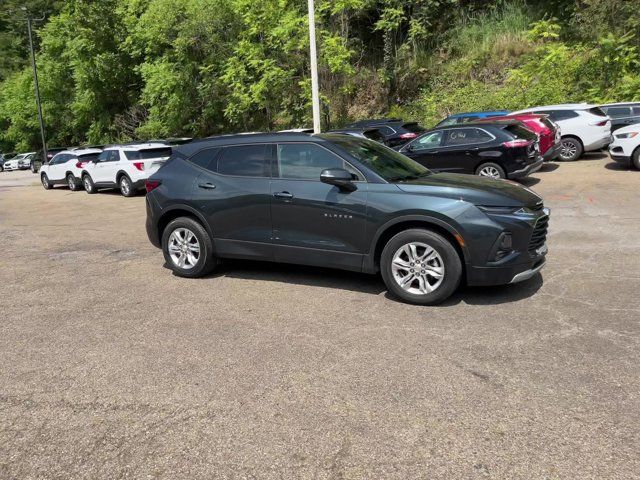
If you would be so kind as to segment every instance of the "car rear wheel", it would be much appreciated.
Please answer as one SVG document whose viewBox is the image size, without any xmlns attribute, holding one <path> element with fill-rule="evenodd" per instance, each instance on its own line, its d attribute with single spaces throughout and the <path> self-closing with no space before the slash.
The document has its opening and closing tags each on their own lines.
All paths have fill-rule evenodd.
<svg viewBox="0 0 640 480">
<path fill-rule="evenodd" d="M 632 164 L 635 169 L 640 170 L 640 147 L 639 147 L 633 152 L 632 157 Z"/>
<path fill-rule="evenodd" d="M 218 263 L 214 254 L 212 240 L 203 226 L 194 219 L 186 217 L 180 217 L 170 222 L 163 232 L 162 239 L 162 248 L 167 266 L 178 276 L 190 278 L 196 278 L 210 273 Z"/>
<path fill-rule="evenodd" d="M 133 188 L 131 181 L 127 175 L 123 175 L 119 181 L 119 185 L 121 194 L 126 197 L 131 197 L 135 196 L 135 191 Z"/>
<path fill-rule="evenodd" d="M 68 186 L 71 191 L 75 191 L 79 190 L 79 186 L 73 174 L 68 174 L 67 178 L 67 182 Z"/>
<path fill-rule="evenodd" d="M 88 194 L 92 194 L 96 193 L 96 188 L 94 183 L 91 178 L 87 173 L 83 177 L 83 185 L 85 189 L 85 190 Z"/>
<path fill-rule="evenodd" d="M 437 233 L 422 229 L 410 229 L 397 234 L 387 243 L 383 250 L 380 262 L 381 273 L 384 281 L 390 292 L 405 302 L 422 305 L 435 305 L 445 300 L 457 289 L 462 277 L 462 265 L 458 253 L 449 241 Z"/>
<path fill-rule="evenodd" d="M 54 187 L 53 186 L 50 182 L 46 173 L 43 173 L 41 176 L 41 180 L 43 187 L 47 190 L 48 190 Z"/>
<path fill-rule="evenodd" d="M 581 143 L 578 139 L 570 137 L 566 137 L 561 140 L 561 145 L 560 152 L 558 158 L 562 161 L 574 161 L 581 157 L 583 152 L 583 148 Z"/>
<path fill-rule="evenodd" d="M 482 177 L 497 179 L 502 179 L 507 178 L 504 169 L 499 165 L 495 163 L 485 163 L 476 168 L 476 174 Z"/>
</svg>

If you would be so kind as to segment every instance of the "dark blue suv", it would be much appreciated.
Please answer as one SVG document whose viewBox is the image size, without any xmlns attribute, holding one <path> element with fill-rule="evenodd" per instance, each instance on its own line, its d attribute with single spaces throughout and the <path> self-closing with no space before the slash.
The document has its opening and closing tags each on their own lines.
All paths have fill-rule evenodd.
<svg viewBox="0 0 640 480">
<path fill-rule="evenodd" d="M 374 141 L 341 134 L 278 134 L 228 136 L 197 141 L 176 148 L 170 160 L 147 181 L 147 230 L 150 241 L 163 250 L 167 266 L 181 277 L 199 277 L 212 271 L 221 258 L 238 258 L 302 264 L 381 274 L 389 290 L 403 301 L 419 304 L 435 304 L 449 297 L 462 281 L 470 285 L 491 285 L 513 283 L 533 277 L 545 264 L 548 215 L 541 198 L 528 189 L 508 181 L 445 173 L 434 173 L 409 158 Z"/>
</svg>

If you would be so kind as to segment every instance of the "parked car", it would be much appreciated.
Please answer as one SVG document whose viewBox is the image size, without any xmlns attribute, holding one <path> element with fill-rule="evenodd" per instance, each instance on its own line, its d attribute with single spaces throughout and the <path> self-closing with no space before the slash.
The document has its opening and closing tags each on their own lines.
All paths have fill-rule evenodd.
<svg viewBox="0 0 640 480">
<path fill-rule="evenodd" d="M 203 140 L 176 148 L 171 160 L 147 180 L 146 227 L 150 242 L 163 251 L 167 267 L 180 277 L 200 277 L 210 272 L 221 258 L 239 258 L 301 264 L 381 274 L 390 292 L 404 301 L 426 305 L 440 303 L 452 294 L 462 281 L 470 285 L 493 285 L 519 282 L 535 275 L 545 264 L 548 213 L 541 198 L 530 190 L 513 183 L 463 175 L 435 173 L 399 153 L 376 142 L 343 134 L 263 134 Z"/>
<path fill-rule="evenodd" d="M 402 145 L 415 138 L 426 130 L 416 122 L 406 122 L 401 119 L 376 119 L 372 120 L 362 120 L 345 126 L 346 129 L 365 129 L 376 128 L 384 137 L 384 143 L 388 146 L 393 147 Z"/>
<path fill-rule="evenodd" d="M 96 160 L 102 151 L 98 149 L 89 148 L 91 149 L 80 149 L 68 150 L 57 153 L 48 163 L 43 164 L 40 170 L 41 183 L 45 189 L 51 189 L 55 185 L 66 184 L 71 191 L 77 191 L 83 186 L 82 173 L 87 164 Z"/>
<path fill-rule="evenodd" d="M 611 130 L 614 131 L 627 126 L 640 123 L 640 102 L 626 102 L 622 103 L 614 103 L 601 105 L 600 108 L 611 118 Z"/>
<path fill-rule="evenodd" d="M 326 133 L 338 133 L 350 135 L 357 137 L 362 138 L 373 140 L 383 144 L 385 144 L 385 137 L 378 128 L 348 128 L 332 130 Z"/>
<path fill-rule="evenodd" d="M 81 173 L 85 190 L 90 194 L 96 193 L 99 189 L 110 188 L 119 188 L 122 195 L 128 197 L 133 196 L 145 187 L 145 180 L 162 166 L 170 156 L 172 152 L 172 147 L 161 143 L 134 143 L 136 144 L 119 145 L 106 147 L 96 160 L 85 165 Z"/>
<path fill-rule="evenodd" d="M 42 157 L 43 152 L 41 149 L 32 159 L 30 165 L 31 172 L 35 174 L 39 172 L 41 167 L 44 163 L 51 162 L 51 161 L 55 155 L 63 151 L 67 150 L 67 147 L 53 147 L 47 149 L 46 159 L 43 163 Z"/>
<path fill-rule="evenodd" d="M 549 161 L 554 159 L 559 155 L 561 147 L 561 130 L 559 126 L 549 119 L 547 115 L 527 114 L 508 115 L 497 117 L 491 117 L 474 122 L 479 123 L 492 122 L 498 120 L 516 120 L 522 122 L 526 128 L 532 131 L 538 135 L 539 139 L 540 152 L 544 161 Z"/>
<path fill-rule="evenodd" d="M 453 125 L 437 128 L 427 132 L 408 144 L 400 148 L 400 152 L 433 171 L 470 174 L 499 179 L 512 179 L 524 177 L 538 170 L 543 162 L 540 154 L 537 135 L 526 128 L 518 120 L 501 120 L 490 123 Z"/>
<path fill-rule="evenodd" d="M 613 134 L 614 140 L 609 146 L 609 152 L 612 159 L 623 164 L 628 167 L 632 165 L 640 171 L 640 124 L 636 124 L 617 129 Z"/>
<path fill-rule="evenodd" d="M 4 172 L 4 163 L 8 161 L 15 156 L 15 153 L 0 153 L 0 172 Z"/>
<path fill-rule="evenodd" d="M 459 113 L 451 115 L 443 120 L 437 124 L 435 128 L 439 127 L 471 122 L 491 117 L 498 117 L 507 115 L 509 112 L 506 110 L 497 110 L 495 111 L 489 111 L 469 112 Z"/>
<path fill-rule="evenodd" d="M 558 159 L 565 161 L 574 161 L 581 157 L 585 152 L 598 150 L 607 147 L 612 140 L 611 133 L 611 121 L 605 112 L 597 105 L 583 104 L 571 104 L 540 106 L 514 112 L 511 114 L 532 113 L 548 115 L 551 120 L 559 125 L 561 129 L 561 147 Z"/>
<path fill-rule="evenodd" d="M 35 156 L 36 152 L 25 153 L 19 154 L 12 158 L 8 161 L 4 163 L 4 171 L 24 170 L 30 168 L 30 162 L 32 157 Z"/>
</svg>

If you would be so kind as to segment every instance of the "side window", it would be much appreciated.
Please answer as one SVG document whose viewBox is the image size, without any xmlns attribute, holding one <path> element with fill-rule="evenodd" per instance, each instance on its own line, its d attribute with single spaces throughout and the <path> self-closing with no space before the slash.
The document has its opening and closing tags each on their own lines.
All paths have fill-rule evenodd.
<svg viewBox="0 0 640 480">
<path fill-rule="evenodd" d="M 464 145 L 485 142 L 491 140 L 492 137 L 482 130 L 475 128 L 460 128 L 456 129 L 452 129 L 447 131 L 445 135 L 445 146 L 451 146 Z"/>
<path fill-rule="evenodd" d="M 634 116 L 640 116 L 640 106 L 633 106 L 632 111 Z"/>
<path fill-rule="evenodd" d="M 119 161 L 120 159 L 120 155 L 119 150 L 112 150 L 111 149 L 110 154 L 107 160 L 108 162 L 112 162 Z"/>
<path fill-rule="evenodd" d="M 392 135 L 396 132 L 393 129 L 387 126 L 376 126 L 381 133 L 386 137 L 387 136 Z"/>
<path fill-rule="evenodd" d="M 537 111 L 533 113 L 540 113 L 549 115 L 550 118 L 555 121 L 564 120 L 575 118 L 579 116 L 575 111 L 569 110 L 551 110 L 547 111 Z"/>
<path fill-rule="evenodd" d="M 628 107 L 609 107 L 606 111 L 606 112 L 610 117 L 615 118 L 622 118 L 631 116 L 631 109 Z"/>
<path fill-rule="evenodd" d="M 443 131 L 437 131 L 432 133 L 424 135 L 411 144 L 412 146 L 412 150 L 416 151 L 423 150 L 432 149 L 440 146 L 443 135 Z"/>
<path fill-rule="evenodd" d="M 104 162 L 107 161 L 107 160 L 110 155 L 110 152 L 112 152 L 108 150 L 104 150 L 98 157 L 98 161 L 100 162 Z"/>
<path fill-rule="evenodd" d="M 342 168 L 348 170 L 354 175 L 354 179 L 362 180 L 361 176 L 357 173 L 355 169 L 344 160 L 337 155 L 318 145 L 310 143 L 298 143 L 296 144 L 279 144 L 277 150 L 277 161 L 279 177 L 285 179 L 311 180 L 320 181 L 320 175 L 323 170 L 333 168 Z"/>
<path fill-rule="evenodd" d="M 198 152 L 189 158 L 189 161 L 203 168 L 210 170 L 215 171 L 217 166 L 217 162 L 213 163 L 221 149 L 219 148 L 210 148 L 208 149 L 204 149 Z"/>
<path fill-rule="evenodd" d="M 217 172 L 224 175 L 235 176 L 258 177 L 265 177 L 269 176 L 269 158 L 267 155 L 267 145 L 263 144 L 255 144 L 251 145 L 231 146 L 224 148 L 222 154 L 218 157 L 217 168 Z"/>
</svg>

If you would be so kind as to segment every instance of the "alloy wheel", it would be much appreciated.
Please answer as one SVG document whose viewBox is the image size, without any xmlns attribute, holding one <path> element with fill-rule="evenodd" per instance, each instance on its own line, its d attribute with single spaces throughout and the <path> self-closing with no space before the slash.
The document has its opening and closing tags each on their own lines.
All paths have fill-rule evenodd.
<svg viewBox="0 0 640 480">
<path fill-rule="evenodd" d="M 127 178 L 128 177 L 123 177 L 120 181 L 121 190 L 123 194 L 125 196 L 129 195 L 131 186 Z"/>
<path fill-rule="evenodd" d="M 178 228 L 171 233 L 168 242 L 168 251 L 171 259 L 175 266 L 185 270 L 189 270 L 195 267 L 200 258 L 200 244 L 195 234 L 190 230 L 186 228 Z"/>
<path fill-rule="evenodd" d="M 572 142 L 562 142 L 561 147 L 561 151 L 560 155 L 563 159 L 567 159 L 572 158 L 576 155 L 577 151 L 577 146 Z"/>
<path fill-rule="evenodd" d="M 86 191 L 89 192 L 92 190 L 91 182 L 89 178 L 87 177 L 85 177 L 83 183 L 84 181 L 84 186 Z"/>
<path fill-rule="evenodd" d="M 430 293 L 434 291 L 442 284 L 445 273 L 445 269 L 443 260 L 439 253 L 433 248 L 427 244 L 419 242 L 411 242 L 400 247 L 394 254 L 391 264 L 392 273 L 394 279 L 401 288 L 411 294 L 422 295 Z"/>
<path fill-rule="evenodd" d="M 495 167 L 491 166 L 486 166 L 481 169 L 478 173 L 479 176 L 492 178 L 495 179 L 500 179 L 501 177 L 499 172 Z"/>
<path fill-rule="evenodd" d="M 45 189 L 47 189 L 49 185 L 48 180 L 46 176 L 47 175 L 42 175 L 41 180 L 42 184 Z"/>
<path fill-rule="evenodd" d="M 68 182 L 68 185 L 71 190 L 73 190 L 75 187 L 75 181 L 71 175 L 67 178 Z"/>
</svg>

